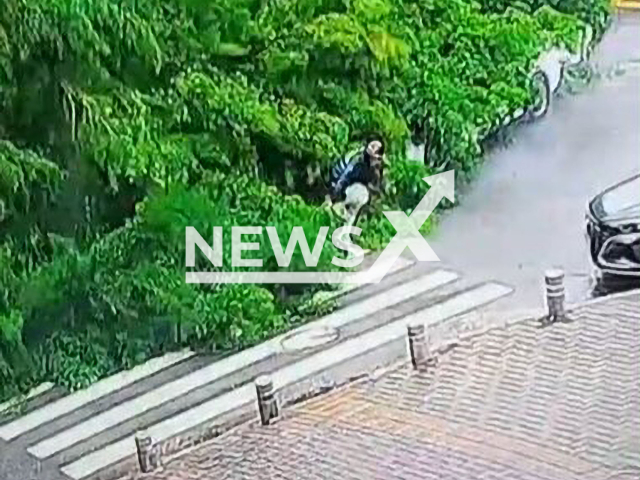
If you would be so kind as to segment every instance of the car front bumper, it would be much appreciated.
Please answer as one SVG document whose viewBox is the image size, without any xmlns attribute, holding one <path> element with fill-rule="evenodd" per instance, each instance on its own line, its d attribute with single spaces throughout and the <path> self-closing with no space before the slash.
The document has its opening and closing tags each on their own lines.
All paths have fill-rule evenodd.
<svg viewBox="0 0 640 480">
<path fill-rule="evenodd" d="M 614 276 L 635 277 L 640 277 L 640 260 L 636 252 L 640 242 L 640 232 L 624 233 L 620 229 L 606 225 L 594 218 L 591 214 L 587 214 L 586 221 L 586 234 L 591 260 L 595 267 L 603 274 Z"/>
</svg>

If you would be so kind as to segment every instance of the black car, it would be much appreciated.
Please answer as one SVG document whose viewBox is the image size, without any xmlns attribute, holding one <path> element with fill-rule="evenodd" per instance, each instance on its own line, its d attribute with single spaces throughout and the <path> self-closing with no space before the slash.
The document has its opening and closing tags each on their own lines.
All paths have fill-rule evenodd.
<svg viewBox="0 0 640 480">
<path fill-rule="evenodd" d="M 619 288 L 640 288 L 640 174 L 639 174 L 609 188 L 599 194 L 589 202 L 587 216 L 587 234 L 589 241 L 591 259 L 596 268 L 599 282 L 598 289 L 607 291 Z"/>
</svg>

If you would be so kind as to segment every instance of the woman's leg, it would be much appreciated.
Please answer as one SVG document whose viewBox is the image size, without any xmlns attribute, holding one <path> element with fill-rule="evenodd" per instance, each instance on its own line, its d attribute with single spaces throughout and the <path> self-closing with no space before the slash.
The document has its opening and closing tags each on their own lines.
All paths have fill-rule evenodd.
<svg viewBox="0 0 640 480">
<path fill-rule="evenodd" d="M 345 204 L 347 216 L 347 226 L 355 226 L 359 218 L 360 213 L 362 209 L 369 201 L 369 193 L 367 187 L 360 183 L 356 183 L 347 188 L 345 193 L 346 195 Z"/>
</svg>

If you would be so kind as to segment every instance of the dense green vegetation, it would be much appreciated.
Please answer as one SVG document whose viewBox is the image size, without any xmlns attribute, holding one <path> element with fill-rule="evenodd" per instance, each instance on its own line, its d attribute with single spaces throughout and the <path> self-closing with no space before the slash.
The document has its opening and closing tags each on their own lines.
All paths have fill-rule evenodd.
<svg viewBox="0 0 640 480">
<path fill-rule="evenodd" d="M 411 210 L 427 189 L 421 177 L 455 167 L 459 179 L 470 175 L 482 160 L 482 141 L 506 115 L 532 102 L 529 74 L 540 52 L 557 44 L 576 50 L 585 21 L 602 33 L 607 19 L 607 0 L 484 0 L 480 3 L 455 0 L 4 0 L 0 9 L 0 399 L 46 378 L 76 388 L 156 353 L 184 345 L 212 350 L 237 349 L 285 329 L 328 306 L 313 301 L 313 290 L 253 285 L 187 285 L 184 280 L 184 234 L 187 224 L 207 233 L 215 225 L 275 225 L 285 241 L 292 227 L 301 224 L 312 242 L 320 226 L 338 226 L 339 218 L 321 204 L 329 164 L 371 134 L 382 134 L 389 146 L 386 195 L 363 221 L 363 246 L 378 248 L 394 231 L 376 207 Z M 404 159 L 404 144 L 409 139 L 426 142 L 425 165 Z M 332 268 L 333 247 L 328 241 L 318 265 L 324 270 Z M 265 237 L 261 254 L 267 268 L 276 264 Z M 305 268 L 298 250 L 289 269 Z"/>
</svg>

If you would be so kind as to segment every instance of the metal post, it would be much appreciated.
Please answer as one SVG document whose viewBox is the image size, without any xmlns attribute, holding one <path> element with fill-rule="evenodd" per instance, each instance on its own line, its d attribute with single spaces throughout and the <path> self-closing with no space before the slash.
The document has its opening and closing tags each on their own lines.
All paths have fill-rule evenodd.
<svg viewBox="0 0 640 480">
<path fill-rule="evenodd" d="M 561 269 L 553 269 L 547 271 L 545 274 L 545 279 L 546 293 L 548 312 L 548 321 L 560 321 L 565 319 L 565 308 L 564 304 L 565 300 L 564 273 Z"/>
<path fill-rule="evenodd" d="M 150 472 L 152 467 L 151 462 L 152 439 L 146 432 L 142 431 L 136 433 L 135 438 L 136 445 L 139 464 L 141 471 L 144 473 Z"/>
<path fill-rule="evenodd" d="M 425 365 L 430 359 L 430 354 L 427 342 L 425 327 L 423 323 L 417 322 L 407 326 L 408 334 L 409 347 L 412 363 L 415 369 Z"/>
<path fill-rule="evenodd" d="M 262 424 L 264 425 L 268 425 L 272 419 L 276 418 L 279 414 L 279 411 L 272 380 L 269 376 L 264 375 L 259 377 L 255 380 L 256 392 L 257 392 L 258 406 Z"/>
</svg>

